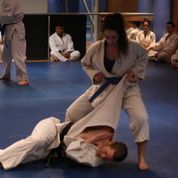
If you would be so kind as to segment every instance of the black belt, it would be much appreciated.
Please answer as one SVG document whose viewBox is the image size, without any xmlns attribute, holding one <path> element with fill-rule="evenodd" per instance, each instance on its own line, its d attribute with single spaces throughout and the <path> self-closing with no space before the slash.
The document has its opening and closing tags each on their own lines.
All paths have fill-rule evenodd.
<svg viewBox="0 0 178 178">
<path fill-rule="evenodd" d="M 3 39 L 5 33 L 6 27 L 8 25 L 4 24 L 2 25 L 1 26 L 1 35 Z"/>
<path fill-rule="evenodd" d="M 45 167 L 50 167 L 50 165 L 54 157 L 62 158 L 66 158 L 66 154 L 65 149 L 66 151 L 66 146 L 64 142 L 64 137 L 68 132 L 70 128 L 71 128 L 74 123 L 72 122 L 71 122 L 67 124 L 64 128 L 60 134 L 60 145 L 56 148 L 52 149 L 48 155 L 47 158 L 45 165 Z"/>
<path fill-rule="evenodd" d="M 6 24 L 2 24 L 0 29 L 2 38 L 4 37 L 6 29 L 6 27 L 13 24 L 17 24 L 18 22 L 14 23 Z M 19 20 L 19 22 L 20 22 L 20 21 Z"/>
<path fill-rule="evenodd" d="M 5 34 L 6 28 L 7 26 L 11 25 L 16 24 L 22 21 L 22 20 L 19 21 L 14 23 L 6 24 L 2 24 L 0 28 L 2 40 L 3 40 Z M 5 43 L 5 47 L 8 47 L 6 45 Z"/>
<path fill-rule="evenodd" d="M 104 78 L 106 79 L 106 82 L 101 86 L 100 87 L 89 99 L 89 102 L 92 103 L 96 98 L 98 96 L 110 85 L 115 85 L 119 83 L 122 78 L 123 77 L 112 77 L 108 78 Z"/>
</svg>

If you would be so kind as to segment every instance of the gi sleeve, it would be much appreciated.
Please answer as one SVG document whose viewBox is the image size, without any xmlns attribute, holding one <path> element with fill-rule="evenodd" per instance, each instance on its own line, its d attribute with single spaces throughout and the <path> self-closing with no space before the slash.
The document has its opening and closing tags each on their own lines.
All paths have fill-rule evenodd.
<svg viewBox="0 0 178 178">
<path fill-rule="evenodd" d="M 69 52 L 74 51 L 74 47 L 73 43 L 72 38 L 68 33 L 67 36 L 67 48 L 65 52 Z"/>
<path fill-rule="evenodd" d="M 7 0 L 8 1 L 3 1 L 1 5 L 0 12 L 0 23 L 2 24 L 6 24 L 11 23 L 12 19 L 13 21 L 13 15 L 14 9 L 13 5 L 15 5 L 11 3 Z"/>
<path fill-rule="evenodd" d="M 133 67 L 131 70 L 141 79 L 144 79 L 145 74 L 148 61 L 148 56 L 145 49 L 141 47 L 138 45 L 137 49 L 136 53 L 137 51 L 137 55 L 134 66 Z"/>
<path fill-rule="evenodd" d="M 56 44 L 55 40 L 54 35 L 51 35 L 49 38 L 49 46 L 52 52 L 53 51 L 58 52 L 59 49 L 58 48 L 56 45 Z"/>
<path fill-rule="evenodd" d="M 100 72 L 99 70 L 95 69 L 94 70 L 93 63 L 94 58 L 98 57 L 97 56 L 98 51 L 96 46 L 94 43 L 88 50 L 86 54 L 81 61 L 81 62 L 83 69 L 87 74 L 91 80 L 93 82 L 94 82 L 93 79 L 95 75 L 96 74 Z"/>
<path fill-rule="evenodd" d="M 94 145 L 86 143 L 83 142 L 83 139 L 79 138 L 71 142 L 68 146 L 66 150 L 67 157 L 68 157 L 77 162 L 83 164 L 94 167 L 96 167 L 102 164 L 103 162 L 103 160 L 96 155 L 96 147 Z"/>
<path fill-rule="evenodd" d="M 156 51 L 160 50 L 164 48 L 165 40 L 168 35 L 167 33 L 158 41 L 160 42 L 155 43 L 153 46 L 153 50 L 157 50 Z"/>
<path fill-rule="evenodd" d="M 163 50 L 163 51 L 167 52 L 167 53 L 172 55 L 174 52 L 175 54 L 175 52 L 178 47 L 178 38 L 173 38 L 169 45 L 166 46 Z"/>
</svg>

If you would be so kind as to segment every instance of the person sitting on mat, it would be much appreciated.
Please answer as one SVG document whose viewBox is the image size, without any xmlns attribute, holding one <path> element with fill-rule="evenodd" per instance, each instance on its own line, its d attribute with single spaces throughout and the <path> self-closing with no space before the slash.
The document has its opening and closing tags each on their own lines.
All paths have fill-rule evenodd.
<svg viewBox="0 0 178 178">
<path fill-rule="evenodd" d="M 50 60 L 53 61 L 62 61 L 62 62 L 70 60 L 78 60 L 80 56 L 80 52 L 76 50 L 74 50 L 74 46 L 71 35 L 69 34 L 64 32 L 64 26 L 60 24 L 61 25 L 57 25 L 55 29 L 55 33 L 52 34 L 49 38 L 49 45 L 51 50 L 50 55 Z"/>
</svg>

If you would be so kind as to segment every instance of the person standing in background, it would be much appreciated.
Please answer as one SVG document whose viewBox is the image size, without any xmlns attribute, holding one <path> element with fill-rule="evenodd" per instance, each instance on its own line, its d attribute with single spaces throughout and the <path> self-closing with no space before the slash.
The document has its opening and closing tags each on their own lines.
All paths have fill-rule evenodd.
<svg viewBox="0 0 178 178">
<path fill-rule="evenodd" d="M 15 63 L 16 69 L 16 74 L 18 82 L 18 85 L 22 86 L 30 84 L 29 83 L 29 82 L 27 74 L 27 68 L 25 63 L 26 59 L 26 46 L 25 31 L 24 22 L 23 24 L 24 13 L 22 9 L 22 7 L 19 1 L 17 0 L 3 0 L 1 5 L 0 8 L 0 24 L 2 24 L 2 27 L 1 32 L 3 40 L 4 46 L 2 54 L 3 68 L 2 76 L 0 78 L 2 80 L 10 80 L 10 72 L 12 60 L 13 59 Z"/>
</svg>

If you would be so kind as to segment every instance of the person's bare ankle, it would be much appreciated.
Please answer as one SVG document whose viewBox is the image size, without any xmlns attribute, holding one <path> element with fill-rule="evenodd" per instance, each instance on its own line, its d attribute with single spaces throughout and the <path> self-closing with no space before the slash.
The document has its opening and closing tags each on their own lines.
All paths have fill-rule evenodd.
<svg viewBox="0 0 178 178">
<path fill-rule="evenodd" d="M 148 165 L 145 159 L 143 158 L 141 159 L 139 159 L 138 164 L 138 169 L 141 171 L 145 171 L 149 169 Z"/>
</svg>

